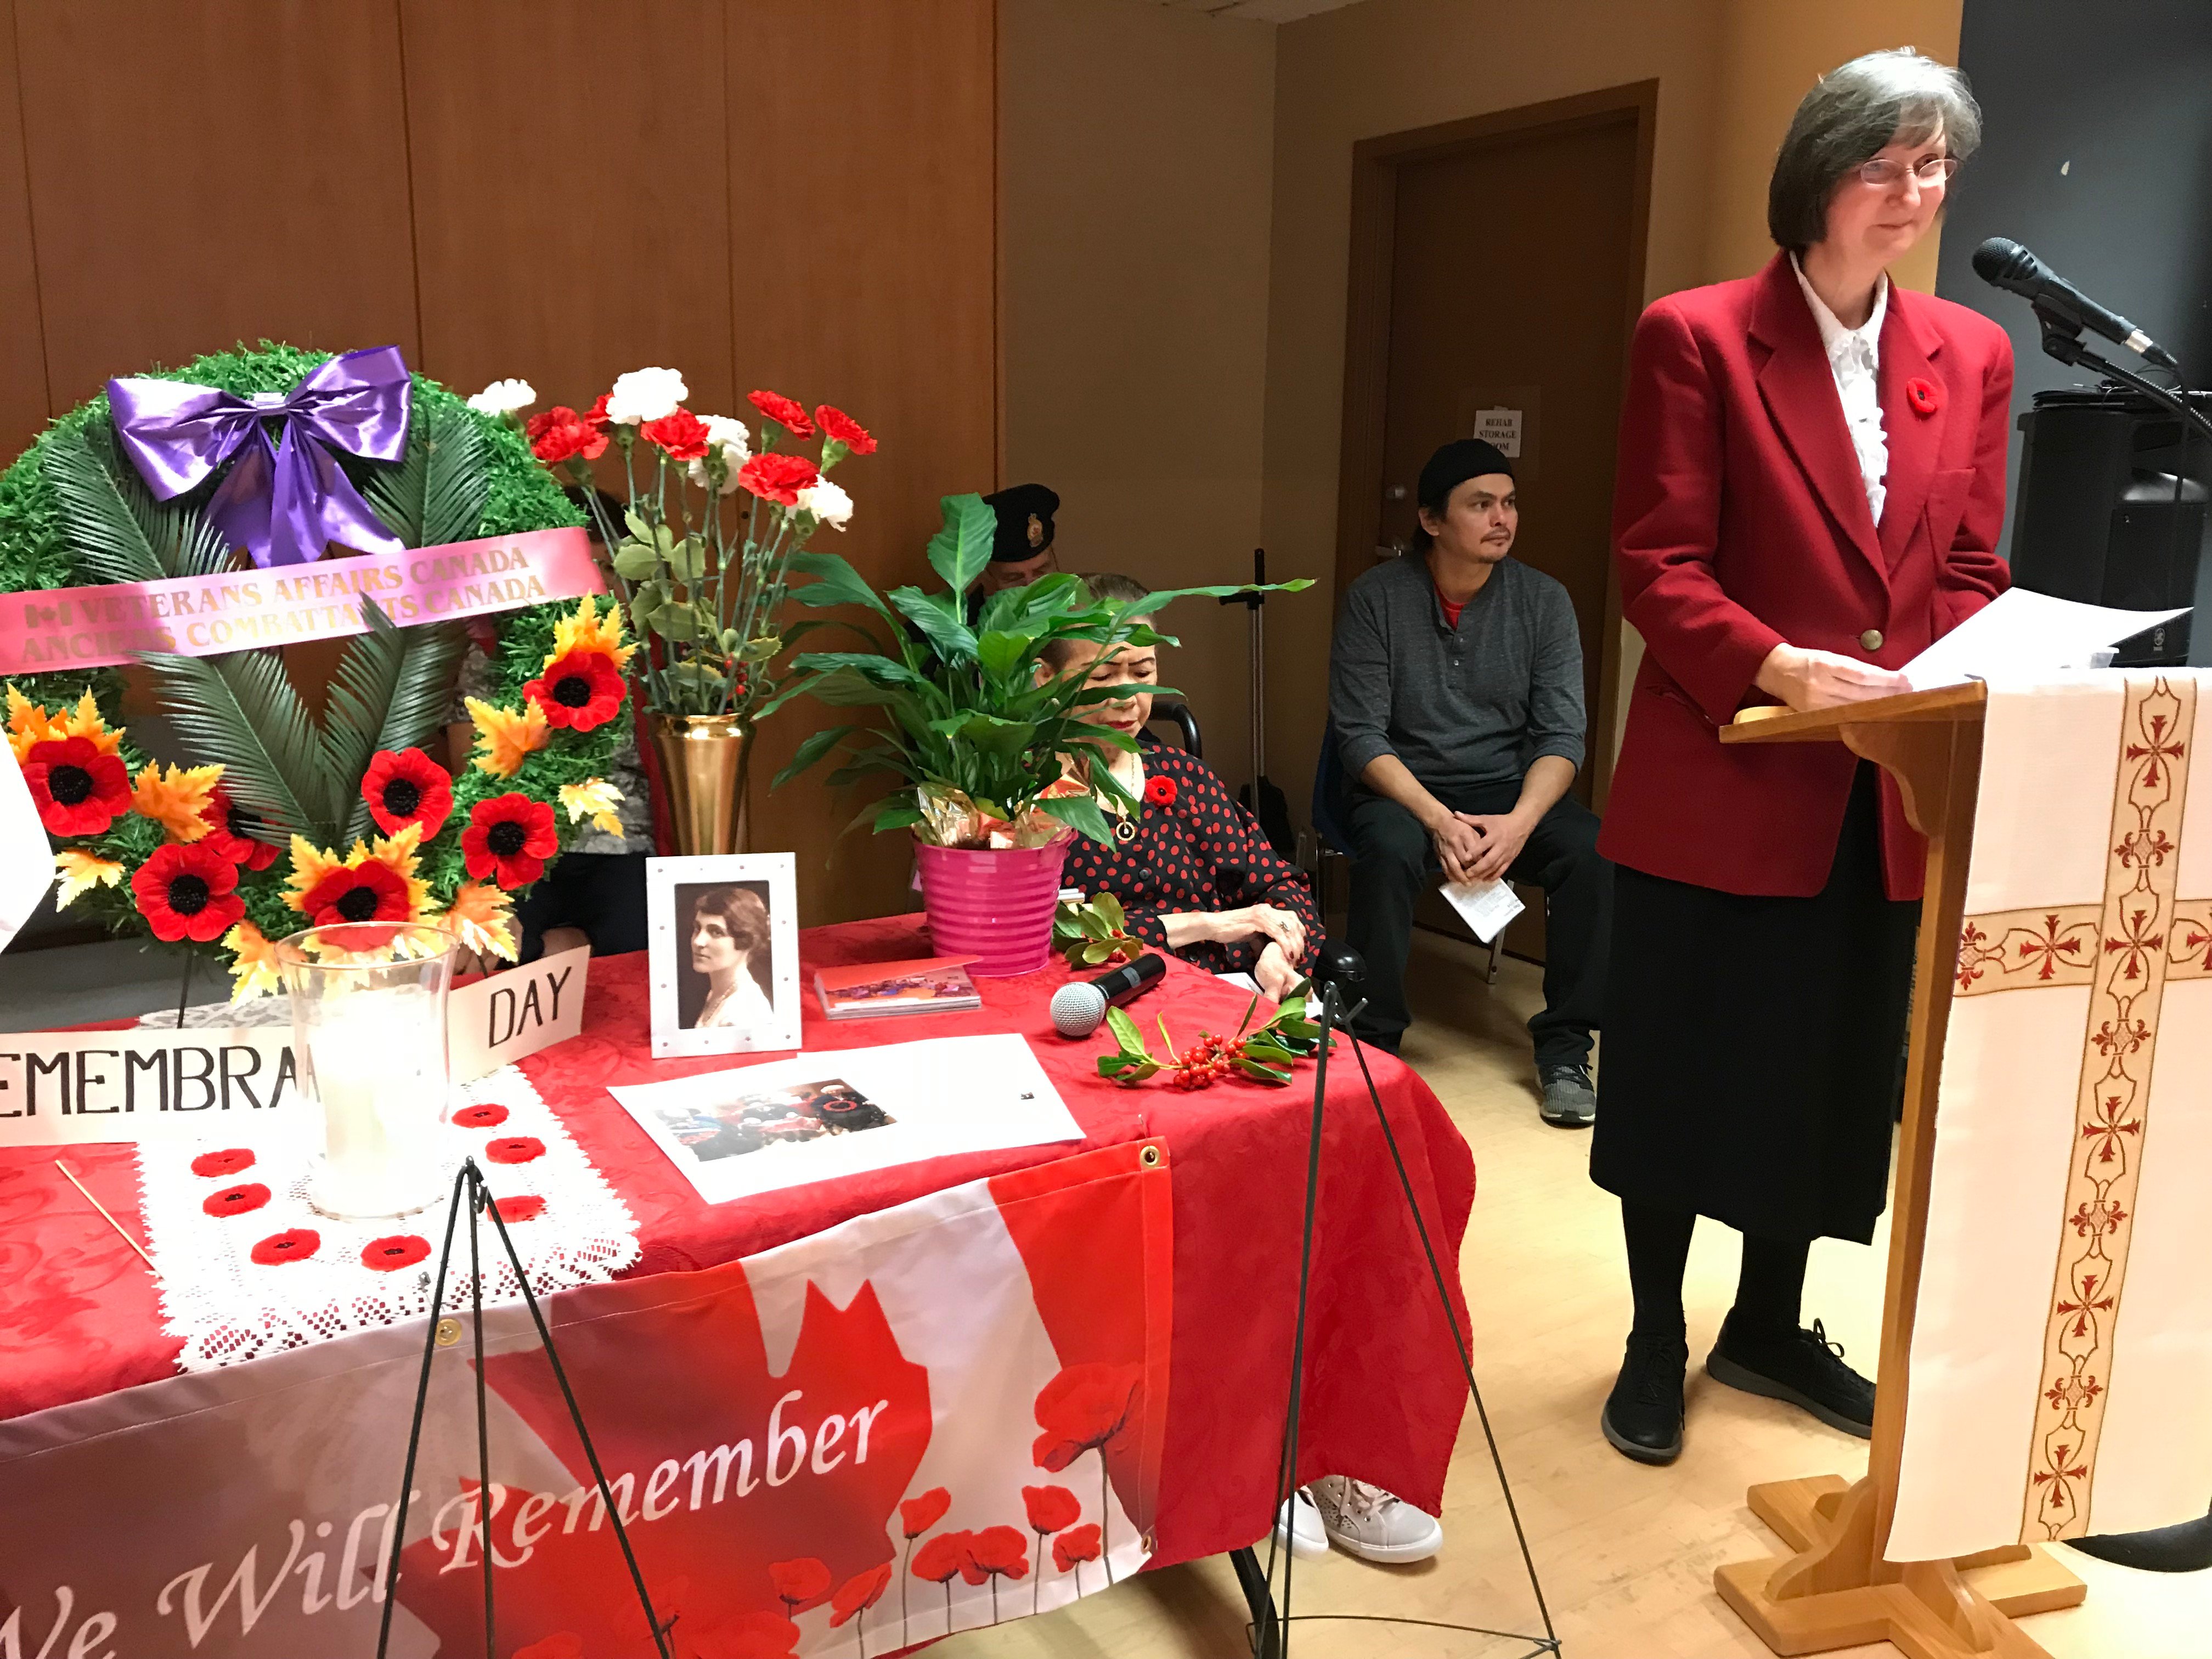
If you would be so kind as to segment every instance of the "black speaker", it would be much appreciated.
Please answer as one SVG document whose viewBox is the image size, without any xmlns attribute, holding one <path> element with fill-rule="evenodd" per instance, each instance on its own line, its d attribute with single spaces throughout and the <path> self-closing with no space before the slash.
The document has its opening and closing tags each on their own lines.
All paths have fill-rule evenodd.
<svg viewBox="0 0 2212 1659">
<path fill-rule="evenodd" d="M 2039 392 L 2018 422 L 2024 441 L 2010 552 L 2013 580 L 2020 587 L 2084 603 L 2139 611 L 2212 605 L 2212 559 L 2204 553 L 2209 515 L 2206 478 L 2212 476 L 2212 438 L 2185 434 L 2182 419 L 2142 394 L 2109 384 L 2094 390 L 2075 388 Z M 2118 665 L 2212 665 L 2212 625 L 2193 631 L 2185 616 L 2122 643 Z M 2191 394 L 2193 407 L 2212 413 L 2212 393 Z"/>
</svg>

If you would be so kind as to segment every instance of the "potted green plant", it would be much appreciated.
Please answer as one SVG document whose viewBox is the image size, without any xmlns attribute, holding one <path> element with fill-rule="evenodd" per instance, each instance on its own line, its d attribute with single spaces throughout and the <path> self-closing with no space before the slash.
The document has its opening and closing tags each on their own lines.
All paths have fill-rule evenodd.
<svg viewBox="0 0 2212 1659">
<path fill-rule="evenodd" d="M 1179 597 L 1225 596 L 1248 590 L 1236 584 L 1163 591 L 1127 604 L 1098 602 L 1075 575 L 1060 573 L 988 598 L 971 627 L 964 599 L 988 562 L 995 519 L 979 495 L 944 497 L 944 526 L 927 544 L 927 562 L 947 586 L 935 593 L 907 585 L 879 596 L 842 556 L 797 552 L 789 569 L 815 579 L 790 591 L 793 602 L 811 608 L 857 605 L 887 623 L 891 638 L 872 651 L 804 653 L 770 708 L 802 690 L 832 706 L 883 709 L 879 722 L 834 725 L 808 737 L 772 787 L 839 750 L 843 762 L 829 781 L 842 785 L 888 774 L 898 786 L 854 820 L 914 834 L 933 939 L 939 951 L 976 956 L 971 971 L 992 975 L 1032 972 L 1048 958 L 1061 866 L 1073 834 L 1107 842 L 1112 833 L 1099 797 L 1132 812 L 1139 806 L 1109 774 L 1106 748 L 1133 749 L 1134 739 L 1083 719 L 1086 707 L 1126 695 L 1116 688 L 1088 688 L 1084 674 L 1040 670 L 1047 648 L 1057 641 L 1091 641 L 1106 648 L 1176 642 L 1140 622 Z M 1291 591 L 1311 585 L 1304 580 L 1276 586 Z"/>
</svg>

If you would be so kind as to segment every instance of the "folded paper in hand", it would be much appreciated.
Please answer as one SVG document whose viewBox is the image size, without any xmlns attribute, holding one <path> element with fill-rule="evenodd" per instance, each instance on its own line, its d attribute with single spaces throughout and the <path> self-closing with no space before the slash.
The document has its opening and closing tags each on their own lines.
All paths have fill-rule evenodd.
<svg viewBox="0 0 2212 1659">
<path fill-rule="evenodd" d="M 1901 670 L 1915 690 L 1926 690 L 2002 674 L 2034 674 L 2094 666 L 2094 653 L 2187 612 L 2189 607 L 2155 611 L 2123 610 L 2083 604 L 2013 587 L 1929 647 Z"/>
<path fill-rule="evenodd" d="M 1484 944 L 1490 944 L 1525 908 L 1509 882 L 1501 879 L 1485 882 L 1446 882 L 1442 888 L 1442 893 Z"/>
</svg>

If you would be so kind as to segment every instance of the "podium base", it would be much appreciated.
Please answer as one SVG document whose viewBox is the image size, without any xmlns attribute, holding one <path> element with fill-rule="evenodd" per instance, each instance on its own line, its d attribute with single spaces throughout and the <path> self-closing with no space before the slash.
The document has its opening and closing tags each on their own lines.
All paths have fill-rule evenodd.
<svg viewBox="0 0 2212 1659">
<path fill-rule="evenodd" d="M 1887 1640 L 1911 1659 L 2049 1659 L 2049 1655 L 2014 1622 L 2014 1618 L 2078 1605 L 2087 1595 L 2085 1583 L 2040 1547 L 2018 1545 L 1947 1561 L 1891 1564 L 1872 1559 L 1872 1486 L 1831 1475 L 1755 1485 L 1747 1493 L 1750 1509 L 1793 1553 L 1789 1556 L 1729 1564 L 1715 1570 L 1715 1586 L 1724 1601 L 1776 1655 L 1802 1655 Z"/>
</svg>

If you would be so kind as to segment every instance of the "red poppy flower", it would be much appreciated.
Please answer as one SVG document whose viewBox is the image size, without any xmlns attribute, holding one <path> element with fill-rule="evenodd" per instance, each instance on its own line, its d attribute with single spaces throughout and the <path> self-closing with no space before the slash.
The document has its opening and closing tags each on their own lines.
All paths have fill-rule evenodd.
<svg viewBox="0 0 2212 1659">
<path fill-rule="evenodd" d="M 192 1174 L 204 1177 L 219 1177 L 237 1174 L 252 1166 L 256 1161 L 255 1154 L 248 1149 L 234 1148 L 203 1153 L 191 1160 L 191 1167 Z"/>
<path fill-rule="evenodd" d="M 362 793 L 376 824 L 386 836 L 394 836 L 410 823 L 421 825 L 421 842 L 428 842 L 438 835 L 453 810 L 451 776 L 417 747 L 399 751 L 380 750 L 374 756 L 362 781 Z"/>
<path fill-rule="evenodd" d="M 756 495 L 788 507 L 796 505 L 799 492 L 818 481 L 820 474 L 815 464 L 800 456 L 775 453 L 766 453 L 750 458 L 738 471 L 738 483 Z"/>
<path fill-rule="evenodd" d="M 573 459 L 591 461 L 605 452 L 608 441 L 603 429 L 605 397 L 594 411 L 601 416 L 597 423 L 579 416 L 574 409 L 558 405 L 529 417 L 524 430 L 534 454 L 549 467 Z"/>
<path fill-rule="evenodd" d="M 544 1144 L 535 1137 L 518 1136 L 489 1141 L 483 1152 L 488 1161 L 503 1164 L 519 1164 L 532 1161 L 543 1155 L 545 1150 Z"/>
<path fill-rule="evenodd" d="M 264 821 L 257 814 L 238 805 L 223 787 L 217 784 L 210 791 L 209 802 L 201 817 L 211 827 L 202 841 L 224 858 L 252 871 L 264 870 L 276 860 L 282 849 L 275 844 L 254 838 L 252 830 Z"/>
<path fill-rule="evenodd" d="M 814 416 L 823 434 L 830 440 L 844 445 L 854 455 L 864 455 L 874 453 L 878 446 L 872 434 L 848 415 L 831 405 L 823 404 L 817 407 Z"/>
<path fill-rule="evenodd" d="M 1172 778 L 1165 776 L 1155 776 L 1147 780 L 1143 789 L 1142 799 L 1147 804 L 1164 808 L 1172 805 L 1176 798 L 1178 791 L 1176 783 Z"/>
<path fill-rule="evenodd" d="M 940 1521 L 950 1508 L 950 1493 L 945 1488 L 933 1488 L 899 1504 L 903 1537 L 908 1540 L 917 1537 Z"/>
<path fill-rule="evenodd" d="M 486 1128 L 494 1127 L 505 1121 L 509 1115 L 508 1108 L 496 1103 L 483 1103 L 462 1108 L 452 1113 L 451 1122 L 459 1127 L 471 1128 Z"/>
<path fill-rule="evenodd" d="M 1030 1565 L 1028 1557 L 1028 1540 L 1022 1533 L 1011 1526 L 998 1525 L 975 1533 L 969 1552 L 975 1571 L 986 1575 L 997 1574 L 1018 1580 L 1027 1576 Z M 971 1576 L 963 1567 L 963 1574 L 972 1584 L 984 1583 L 983 1577 Z"/>
<path fill-rule="evenodd" d="M 187 939 L 204 943 L 219 939 L 244 916 L 244 902 L 235 893 L 239 867 L 208 846 L 204 840 L 188 845 L 171 842 L 156 848 L 132 875 L 131 886 L 137 905 L 156 938 L 170 943 Z"/>
<path fill-rule="evenodd" d="M 962 1575 L 969 1559 L 969 1547 L 975 1534 L 966 1531 L 954 1531 L 937 1534 L 913 1553 L 909 1570 L 913 1576 L 926 1581 L 943 1584 L 957 1575 Z"/>
<path fill-rule="evenodd" d="M 708 430 L 703 422 L 689 410 L 679 408 L 668 416 L 641 425 L 641 435 L 660 448 L 672 459 L 686 461 L 703 459 L 708 447 Z"/>
<path fill-rule="evenodd" d="M 23 757 L 21 769 L 46 830 L 62 836 L 95 835 L 106 831 L 115 818 L 131 810 L 132 797 L 128 771 L 119 755 L 102 753 L 89 738 L 76 736 L 63 738 L 51 738 L 32 744 Z"/>
<path fill-rule="evenodd" d="M 360 1253 L 362 1265 L 375 1271 L 390 1272 L 398 1271 L 426 1259 L 431 1248 L 427 1239 L 417 1235 L 393 1235 L 375 1239 L 364 1245 Z"/>
<path fill-rule="evenodd" d="M 1908 401 L 1916 412 L 1923 416 L 1930 416 L 1941 408 L 1941 396 L 1937 386 L 1930 380 L 1917 377 L 1908 380 L 1905 389 Z"/>
<path fill-rule="evenodd" d="M 596 429 L 603 429 L 610 424 L 608 409 L 611 392 L 602 392 L 581 417 L 585 424 Z"/>
<path fill-rule="evenodd" d="M 331 926 L 343 922 L 408 921 L 413 917 L 409 891 L 404 879 L 381 860 L 369 859 L 358 866 L 334 869 L 300 898 L 301 908 L 313 925 Z"/>
<path fill-rule="evenodd" d="M 757 390 L 749 394 L 749 400 L 760 413 L 785 428 L 793 438 L 802 439 L 813 435 L 815 429 L 802 404 L 796 400 L 773 392 Z"/>
<path fill-rule="evenodd" d="M 617 716 L 623 706 L 626 690 L 623 673 L 611 654 L 602 650 L 585 649 L 568 652 L 523 688 L 525 695 L 539 707 L 550 726 L 568 727 L 579 732 L 589 732 Z"/>
<path fill-rule="evenodd" d="M 1024 1486 L 1022 1490 L 1030 1526 L 1032 1531 L 1045 1534 L 1058 1533 L 1073 1525 L 1080 1517 L 1080 1503 L 1073 1492 L 1062 1486 L 1054 1485 L 1041 1486 Z"/>
<path fill-rule="evenodd" d="M 511 1223 L 518 1223 L 536 1218 L 544 1211 L 546 1202 L 542 1196 L 532 1194 L 520 1194 L 495 1200 L 493 1206 L 501 1221 Z"/>
<path fill-rule="evenodd" d="M 832 1597 L 832 1615 L 829 1622 L 832 1628 L 839 1627 L 874 1604 L 881 1597 L 891 1579 L 892 1565 L 885 1562 L 846 1580 Z"/>
<path fill-rule="evenodd" d="M 203 1209 L 209 1215 L 220 1218 L 248 1212 L 264 1206 L 270 1200 L 270 1190 L 267 1186 L 258 1182 L 240 1184 L 226 1188 L 209 1196 L 203 1203 Z"/>
<path fill-rule="evenodd" d="M 1065 1367 L 1041 1390 L 1035 1403 L 1035 1417 L 1043 1431 L 1033 1443 L 1033 1459 L 1037 1466 L 1055 1473 L 1066 1468 L 1083 1453 L 1100 1448 L 1121 1431 L 1134 1410 L 1142 1371 L 1136 1364 L 1118 1366 L 1093 1363 Z"/>
<path fill-rule="evenodd" d="M 585 1649 L 580 1637 L 574 1632 L 566 1631 L 554 1633 L 515 1650 L 511 1659 L 584 1659 Z"/>
<path fill-rule="evenodd" d="M 1086 1523 L 1061 1533 L 1053 1542 L 1053 1556 L 1056 1567 L 1063 1573 L 1072 1571 L 1079 1563 L 1097 1560 L 1101 1553 L 1101 1529 L 1098 1523 Z"/>
<path fill-rule="evenodd" d="M 829 1567 L 817 1558 L 799 1558 L 770 1564 L 769 1571 L 777 1598 L 793 1607 L 813 1601 L 829 1591 L 832 1577 Z"/>
<path fill-rule="evenodd" d="M 493 878 L 502 888 L 511 889 L 533 883 L 543 875 L 546 861 L 558 851 L 558 836 L 551 806 L 520 793 L 513 792 L 477 804 L 461 842 L 468 875 L 477 880 Z"/>
<path fill-rule="evenodd" d="M 250 1251 L 251 1261 L 260 1265 L 281 1265 L 286 1262 L 305 1260 L 313 1255 L 319 1248 L 320 1239 L 317 1231 L 307 1229 L 293 1229 L 270 1236 L 257 1243 Z"/>
</svg>

